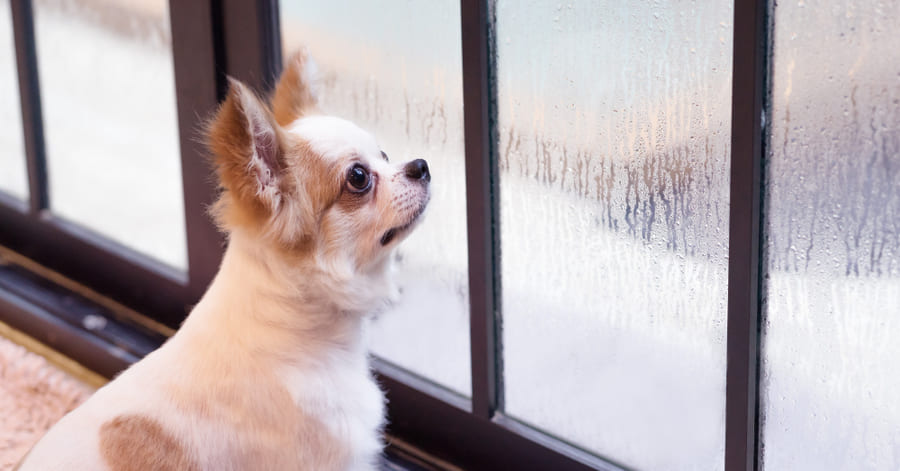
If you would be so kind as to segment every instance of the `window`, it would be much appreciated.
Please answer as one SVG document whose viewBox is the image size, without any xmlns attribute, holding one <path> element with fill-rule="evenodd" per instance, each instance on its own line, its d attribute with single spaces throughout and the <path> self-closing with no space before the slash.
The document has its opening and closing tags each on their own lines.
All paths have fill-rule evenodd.
<svg viewBox="0 0 900 471">
<path fill-rule="evenodd" d="M 636 469 L 721 469 L 724 446 L 725 334 L 728 247 L 732 6 L 729 2 L 707 2 L 701 6 L 608 2 L 499 1 L 496 12 L 502 305 L 503 390 L 506 413 Z"/>
<path fill-rule="evenodd" d="M 145 354 L 179 324 L 215 272 L 224 243 L 204 212 L 214 195 L 197 130 L 225 93 L 227 74 L 265 93 L 272 85 L 283 56 L 304 43 L 320 65 L 324 109 L 370 128 L 394 161 L 424 156 L 432 168 L 435 193 L 429 216 L 399 253 L 403 299 L 373 322 L 373 351 L 378 378 L 387 392 L 392 449 L 427 455 L 466 469 L 696 469 L 897 468 L 900 372 L 894 364 L 900 285 L 900 98 L 895 7 L 867 0 L 834 4 L 713 1 L 699 4 L 479 0 L 410 2 L 231 0 L 164 2 L 12 0 L 2 4 L 0 68 L 0 143 L 12 151 L 0 154 L 0 257 L 13 265 L 0 264 L 0 318 L 109 375 Z M 109 314 L 109 326 L 88 331 L 79 316 L 94 311 L 68 308 L 82 296 L 39 296 L 50 282 L 12 267 L 23 256 L 88 288 L 85 298 L 106 297 L 141 315 Z M 102 129 L 64 118 L 72 107 L 102 114 Z M 123 183 L 130 171 L 163 182 L 158 190 Z M 74 149 L 66 148 L 67 135 L 94 136 Z M 140 210 L 146 221 L 122 211 L 112 200 Z M 58 80 L 61 66 L 72 72 L 73 80 Z M 138 106 L 147 112 L 136 116 L 121 111 Z"/>
<path fill-rule="evenodd" d="M 100 4 L 80 1 L 34 2 L 35 29 L 48 180 L 49 208 L 52 213 L 153 257 L 176 269 L 186 270 L 183 203 L 170 26 L 166 0 L 157 0 L 139 3 L 120 0 Z"/>
<path fill-rule="evenodd" d="M 15 49 L 13 42 L 12 20 L 8 6 L 3 4 L 0 10 L 0 122 L 4 123 L 0 131 L 0 147 L 5 150 L 0 154 L 0 191 L 21 201 L 27 199 L 28 195 L 24 153 L 24 148 L 18 89 L 18 81 L 16 75 L 16 66 Z"/>
<path fill-rule="evenodd" d="M 210 280 L 221 253 L 221 239 L 204 212 L 215 191 L 209 181 L 202 143 L 197 139 L 202 117 L 214 110 L 220 94 L 210 5 L 170 5 L 162 0 L 147 2 L 26 1 L 15 0 L 2 3 L 3 15 L 11 19 L 14 57 L 20 100 L 5 99 L 4 116 L 21 117 L 3 128 L 4 135 L 20 123 L 20 154 L 3 152 L 3 192 L 15 175 L 27 171 L 27 198 L 18 204 L 0 204 L 0 244 L 99 293 L 170 327 L 177 327 Z"/>
<path fill-rule="evenodd" d="M 900 466 L 900 409 L 895 398 L 900 382 L 896 340 L 900 334 L 900 89 L 900 34 L 894 26 L 900 5 L 866 1 L 829 4 L 778 3 L 774 10 L 771 117 L 766 184 L 766 297 L 763 326 L 761 404 L 761 461 L 765 469 L 778 470 L 802 467 L 826 469 L 892 469 Z"/>
</svg>

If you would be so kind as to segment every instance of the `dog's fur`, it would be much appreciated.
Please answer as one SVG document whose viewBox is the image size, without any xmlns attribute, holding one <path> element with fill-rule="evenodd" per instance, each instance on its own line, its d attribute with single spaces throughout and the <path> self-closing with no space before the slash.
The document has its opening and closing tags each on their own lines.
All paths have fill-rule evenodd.
<svg viewBox="0 0 900 471">
<path fill-rule="evenodd" d="M 138 470 L 161 469 L 195 470 L 264 469 L 345 470 L 373 469 L 381 449 L 380 430 L 383 419 L 383 398 L 367 366 L 364 332 L 365 315 L 381 304 L 392 289 L 387 274 L 393 248 L 415 225 L 428 202 L 430 177 L 423 160 L 392 166 L 371 135 L 349 122 L 320 114 L 312 87 L 314 68 L 304 51 L 290 59 L 269 104 L 264 103 L 245 86 L 232 79 L 229 94 L 208 127 L 209 143 L 223 192 L 211 211 L 230 241 L 216 278 L 179 330 L 167 343 L 128 369 L 53 427 L 25 458 L 22 470 Z M 356 165 L 368 170 L 369 189 L 359 192 L 349 176 Z"/>
</svg>

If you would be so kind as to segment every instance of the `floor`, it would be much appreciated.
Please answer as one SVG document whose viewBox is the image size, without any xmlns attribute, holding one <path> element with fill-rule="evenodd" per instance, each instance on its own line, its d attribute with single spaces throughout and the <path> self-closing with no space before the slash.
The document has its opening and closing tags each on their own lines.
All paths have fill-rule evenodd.
<svg viewBox="0 0 900 471">
<path fill-rule="evenodd" d="M 0 471 L 12 469 L 50 426 L 89 397 L 104 380 L 67 359 L 0 323 Z"/>
</svg>

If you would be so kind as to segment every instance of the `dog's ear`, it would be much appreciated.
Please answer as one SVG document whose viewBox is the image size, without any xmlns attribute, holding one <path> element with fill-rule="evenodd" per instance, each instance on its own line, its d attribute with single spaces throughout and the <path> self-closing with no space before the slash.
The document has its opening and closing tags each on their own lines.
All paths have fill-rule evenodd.
<svg viewBox="0 0 900 471">
<path fill-rule="evenodd" d="M 310 57 L 308 51 L 304 48 L 292 55 L 287 61 L 283 72 L 272 96 L 272 106 L 276 120 L 282 126 L 286 126 L 302 116 L 318 112 L 318 99 L 315 92 L 317 71 L 316 65 Z"/>
<path fill-rule="evenodd" d="M 223 187 L 239 200 L 263 207 L 272 213 L 278 210 L 282 196 L 281 187 L 285 167 L 284 156 L 284 139 L 280 128 L 271 113 L 252 91 L 237 80 L 229 78 L 229 91 L 226 99 L 220 107 L 208 128 L 209 144 L 214 157 L 216 170 Z"/>
</svg>

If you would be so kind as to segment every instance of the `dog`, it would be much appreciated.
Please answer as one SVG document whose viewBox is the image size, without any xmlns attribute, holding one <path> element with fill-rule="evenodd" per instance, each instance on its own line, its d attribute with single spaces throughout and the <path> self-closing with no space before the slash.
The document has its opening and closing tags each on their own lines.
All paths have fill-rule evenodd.
<svg viewBox="0 0 900 471">
<path fill-rule="evenodd" d="M 367 470 L 376 468 L 383 445 L 384 398 L 368 367 L 365 334 L 366 316 L 396 292 L 389 275 L 394 248 L 419 224 L 430 197 L 430 172 L 424 159 L 393 165 L 370 134 L 348 121 L 320 113 L 315 88 L 315 66 L 304 50 L 289 59 L 268 103 L 237 80 L 229 79 L 229 93 L 208 126 L 208 142 L 222 192 L 210 212 L 229 240 L 218 274 L 176 334 L 155 351 L 130 367 L 51 428 L 19 465 L 21 470 L 288 470 Z"/>
</svg>

